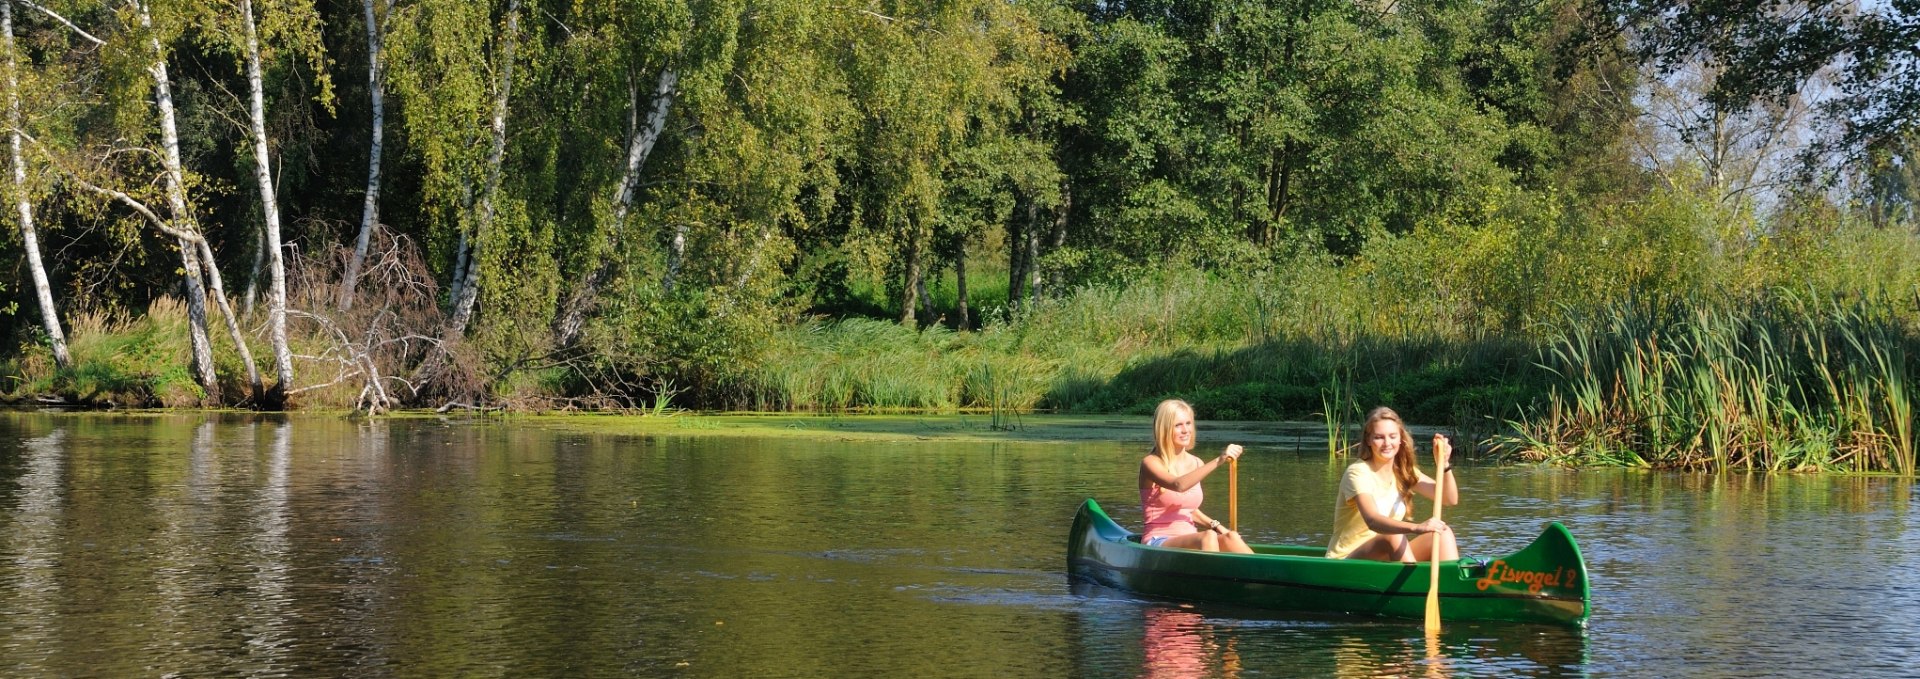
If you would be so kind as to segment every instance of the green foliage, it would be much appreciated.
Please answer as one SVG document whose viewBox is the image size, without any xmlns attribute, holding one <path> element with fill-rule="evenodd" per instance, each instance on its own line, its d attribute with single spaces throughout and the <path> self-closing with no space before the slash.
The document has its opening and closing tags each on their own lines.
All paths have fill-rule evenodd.
<svg viewBox="0 0 1920 679">
<path fill-rule="evenodd" d="M 1439 3 L 910 0 L 845 4 L 772 0 L 402 0 L 382 14 L 388 122 L 382 231 L 431 255 L 371 273 L 407 313 L 354 326 L 402 335 L 442 336 L 425 300 L 449 289 L 463 245 L 478 255 L 479 311 L 450 346 L 464 384 L 439 386 L 526 407 L 990 410 L 998 427 L 1026 409 L 1138 413 L 1175 394 L 1214 418 L 1323 418 L 1334 431 L 1374 402 L 1483 438 L 1510 419 L 1560 459 L 1642 464 L 1895 468 L 1911 454 L 1904 329 L 1915 323 L 1914 144 L 1907 87 L 1864 87 L 1854 76 L 1911 60 L 1885 48 L 1912 28 L 1899 13 L 1810 14 L 1836 33 L 1801 34 L 1761 6 L 1498 0 Z M 153 28 L 138 28 L 101 0 L 53 0 L 45 4 L 103 37 L 99 47 L 34 11 L 19 23 L 28 129 L 42 142 L 30 163 L 58 163 L 155 204 L 152 145 L 153 40 L 172 67 L 193 202 L 236 295 L 254 281 L 255 209 L 239 174 L 254 162 L 228 142 L 240 90 L 233 4 L 156 1 Z M 1804 177 L 1769 203 L 1713 192 L 1714 169 L 1641 164 L 1640 72 L 1682 56 L 1743 54 L 1779 46 L 1719 80 L 1727 92 L 1759 93 L 1839 49 L 1858 56 L 1840 82 L 1848 101 L 1880 101 L 1861 155 L 1830 185 Z M 359 223 L 370 98 L 359 3 L 258 0 L 288 241 L 311 260 L 327 260 Z M 178 286 L 177 255 L 123 206 L 30 171 L 61 301 L 71 317 L 144 307 Z M 96 343 L 84 371 L 56 379 L 29 351 L 16 361 L 28 392 L 124 394 L 133 403 L 177 400 L 162 336 L 136 318 L 75 330 L 75 346 Z M 1535 365 L 1543 357 L 1625 354 L 1643 335 L 1612 336 L 1612 317 L 1694 352 L 1682 362 Z M 1810 382 L 1817 360 L 1760 358 L 1806 335 L 1851 348 L 1853 365 Z M 657 110 L 666 115 L 644 161 L 630 177 L 627 153 Z M 349 380 L 303 393 L 306 403 L 353 403 Z M 326 312 L 325 275 L 292 292 L 310 312 Z M 421 349 L 386 347 L 388 376 L 420 366 Z M 293 341 L 337 363 L 337 342 L 316 330 Z M 582 341 L 556 329 L 568 308 L 590 310 Z M 508 87 L 501 161 L 494 165 L 495 104 Z M 1757 32 L 1708 32 L 1708 7 Z M 1691 409 L 1683 422 L 1642 417 L 1653 402 Z M 1779 293 L 1858 310 L 1853 322 Z M 1617 27 L 1664 27 L 1630 43 Z M 1614 382 L 1642 380 L 1623 402 Z"/>
<path fill-rule="evenodd" d="M 1826 70 L 1835 86 L 1822 105 L 1842 135 L 1840 143 L 1854 153 L 1894 136 L 1910 132 L 1920 111 L 1920 55 L 1912 47 L 1920 42 L 1920 15 L 1910 3 L 1818 3 L 1806 6 L 1739 0 L 1712 0 L 1674 5 L 1653 0 L 1612 0 L 1600 4 L 1610 12 L 1608 24 L 1632 29 L 1640 37 L 1638 47 L 1648 60 L 1668 70 L 1698 58 L 1719 74 L 1708 99 L 1719 109 L 1739 112 L 1759 103 L 1785 101 Z"/>
</svg>

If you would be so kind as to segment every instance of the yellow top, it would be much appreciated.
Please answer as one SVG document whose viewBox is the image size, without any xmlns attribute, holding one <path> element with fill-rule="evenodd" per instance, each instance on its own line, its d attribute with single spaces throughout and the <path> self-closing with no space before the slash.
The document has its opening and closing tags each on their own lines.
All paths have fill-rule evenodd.
<svg viewBox="0 0 1920 679">
<path fill-rule="evenodd" d="M 1410 509 L 1402 498 L 1397 478 L 1382 480 L 1364 460 L 1349 466 L 1343 475 L 1335 508 L 1335 531 L 1326 554 L 1327 558 L 1345 558 L 1361 545 L 1379 535 L 1367 526 L 1357 506 L 1357 495 L 1364 493 L 1370 495 L 1381 514 L 1393 519 L 1408 520 Z"/>
</svg>

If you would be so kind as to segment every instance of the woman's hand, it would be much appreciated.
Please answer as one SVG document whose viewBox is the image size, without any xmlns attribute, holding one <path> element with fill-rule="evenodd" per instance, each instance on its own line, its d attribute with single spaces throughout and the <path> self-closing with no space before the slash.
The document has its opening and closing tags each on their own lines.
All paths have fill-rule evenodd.
<svg viewBox="0 0 1920 679">
<path fill-rule="evenodd" d="M 1445 434 L 1436 433 L 1433 437 L 1433 453 L 1437 467 L 1437 473 L 1444 474 L 1450 465 L 1450 458 L 1452 451 L 1450 440 Z"/>
<path fill-rule="evenodd" d="M 1412 532 L 1413 534 L 1446 532 L 1450 530 L 1449 526 L 1438 518 L 1431 518 L 1430 519 L 1414 524 Z"/>
<path fill-rule="evenodd" d="M 1245 452 L 1242 447 L 1238 444 L 1229 444 L 1225 449 L 1220 458 L 1230 461 L 1236 459 Z"/>
</svg>

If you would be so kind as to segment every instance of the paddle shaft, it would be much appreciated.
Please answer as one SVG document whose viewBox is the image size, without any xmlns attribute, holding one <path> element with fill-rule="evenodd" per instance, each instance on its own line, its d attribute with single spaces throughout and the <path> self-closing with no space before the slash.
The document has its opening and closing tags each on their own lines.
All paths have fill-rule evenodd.
<svg viewBox="0 0 1920 679">
<path fill-rule="evenodd" d="M 1231 531 L 1237 531 L 1237 457 L 1229 459 L 1229 526 Z"/>
<path fill-rule="evenodd" d="M 1429 634 L 1437 634 L 1440 630 L 1440 608 L 1439 597 L 1440 575 L 1439 569 L 1441 552 L 1438 534 L 1432 533 L 1430 543 L 1430 582 L 1425 613 L 1425 631 Z M 1433 518 L 1440 521 L 1445 500 L 1445 486 L 1446 472 L 1436 456 L 1436 467 Z"/>
</svg>

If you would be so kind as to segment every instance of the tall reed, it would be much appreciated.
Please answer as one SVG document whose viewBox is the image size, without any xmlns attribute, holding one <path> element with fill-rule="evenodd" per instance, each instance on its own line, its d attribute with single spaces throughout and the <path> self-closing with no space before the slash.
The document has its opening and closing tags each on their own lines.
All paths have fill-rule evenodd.
<svg viewBox="0 0 1920 679">
<path fill-rule="evenodd" d="M 1885 305 L 1868 301 L 1818 301 L 1779 292 L 1742 310 L 1694 302 L 1659 313 L 1622 305 L 1591 316 L 1570 315 L 1543 352 L 1542 366 L 1556 378 L 1545 411 L 1520 418 L 1503 444 L 1533 458 L 1578 465 L 1599 464 L 1726 470 L 1835 470 L 1913 474 L 1915 446 L 1910 393 L 1915 379 L 1916 333 Z"/>
</svg>

